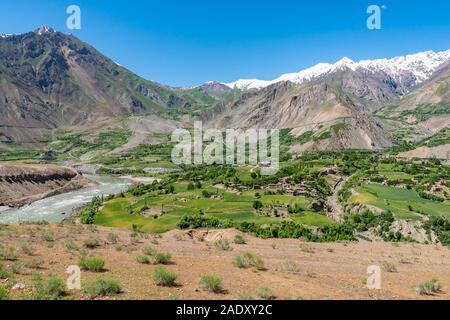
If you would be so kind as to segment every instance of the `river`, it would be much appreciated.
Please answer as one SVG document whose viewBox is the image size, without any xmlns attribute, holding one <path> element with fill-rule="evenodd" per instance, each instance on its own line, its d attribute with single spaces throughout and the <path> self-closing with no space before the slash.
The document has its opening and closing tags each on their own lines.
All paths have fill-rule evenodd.
<svg viewBox="0 0 450 320">
<path fill-rule="evenodd" d="M 131 181 L 125 179 L 106 176 L 85 175 L 85 177 L 97 182 L 99 186 L 82 189 L 54 196 L 40 200 L 19 209 L 11 209 L 0 211 L 0 224 L 17 224 L 25 222 L 29 222 L 46 221 L 50 223 L 59 223 L 70 216 L 73 211 L 91 202 L 94 197 L 103 195 L 105 196 L 119 193 L 125 190 L 132 185 Z"/>
</svg>

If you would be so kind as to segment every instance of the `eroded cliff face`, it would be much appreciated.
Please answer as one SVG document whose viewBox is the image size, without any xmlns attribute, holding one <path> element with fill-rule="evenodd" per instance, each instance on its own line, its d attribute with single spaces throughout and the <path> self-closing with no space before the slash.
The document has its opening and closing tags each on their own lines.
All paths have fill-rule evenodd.
<svg viewBox="0 0 450 320">
<path fill-rule="evenodd" d="M 26 164 L 16 164 L 0 163 L 0 206 L 19 207 L 44 198 L 57 194 L 71 191 L 93 184 L 89 180 L 79 175 L 76 171 L 69 168 L 52 165 Z"/>
</svg>

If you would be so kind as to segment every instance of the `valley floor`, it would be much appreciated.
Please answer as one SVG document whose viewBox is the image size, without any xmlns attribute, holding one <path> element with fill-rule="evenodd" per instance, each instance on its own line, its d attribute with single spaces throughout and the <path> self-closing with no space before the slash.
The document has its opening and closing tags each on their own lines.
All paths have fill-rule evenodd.
<svg viewBox="0 0 450 320">
<path fill-rule="evenodd" d="M 11 298 L 18 299 L 31 299 L 33 273 L 39 273 L 44 280 L 51 276 L 59 276 L 65 283 L 67 266 L 78 264 L 80 253 L 83 249 L 89 254 L 104 258 L 106 262 L 105 269 L 99 276 L 116 279 L 121 284 L 123 293 L 104 299 L 246 299 L 250 298 L 259 299 L 258 294 L 262 288 L 269 288 L 276 299 L 450 299 L 450 251 L 448 247 L 402 243 L 329 243 L 325 244 L 305 243 L 295 240 L 270 239 L 265 240 L 243 235 L 247 244 L 234 244 L 234 238 L 239 232 L 233 229 L 209 231 L 184 231 L 174 230 L 162 235 L 141 234 L 137 236 L 126 230 L 68 224 L 64 225 L 46 225 L 0 226 L 1 248 L 16 248 L 16 261 L 3 261 L 4 268 L 14 270 L 21 262 L 42 259 L 42 265 L 36 270 L 24 268 L 7 279 L 0 280 L 0 285 L 6 287 Z M 163 287 L 155 285 L 152 276 L 156 266 L 137 263 L 136 258 L 141 255 L 144 248 L 149 246 L 161 252 L 171 253 L 173 263 L 165 267 L 178 275 L 176 287 Z M 233 265 L 233 258 L 245 252 L 251 252 L 261 257 L 265 265 L 265 270 L 241 269 Z M 205 275 L 215 275 L 223 280 L 223 293 L 217 294 L 207 292 L 200 288 L 199 279 Z M 367 269 L 371 265 L 379 265 L 382 269 L 382 290 L 370 290 L 366 288 Z M 432 296 L 421 296 L 414 291 L 413 286 L 436 278 L 442 286 L 442 292 Z M 97 273 L 82 271 L 82 285 L 98 277 Z M 82 248 L 85 241 L 93 238 L 99 241 L 99 246 L 94 249 Z M 88 299 L 82 291 L 71 291 L 66 299 Z M 227 239 L 231 248 L 219 246 L 217 240 Z M 22 283 L 27 286 L 22 290 L 12 290 L 15 283 Z M 33 252 L 24 253 L 24 243 L 30 243 Z"/>
</svg>

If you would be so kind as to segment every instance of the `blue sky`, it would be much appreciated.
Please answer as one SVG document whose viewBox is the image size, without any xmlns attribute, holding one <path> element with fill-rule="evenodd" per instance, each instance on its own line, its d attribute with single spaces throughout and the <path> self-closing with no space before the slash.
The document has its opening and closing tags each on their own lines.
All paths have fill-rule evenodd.
<svg viewBox="0 0 450 320">
<path fill-rule="evenodd" d="M 345 56 L 356 60 L 396 56 L 426 50 L 450 50 L 450 1 L 444 0 L 411 1 L 401 0 L 344 0 L 340 1 L 262 0 L 229 0 L 225 1 L 199 0 L 131 0 L 125 1 L 103 0 L 39 0 L 1 0 L 0 5 L 0 33 L 21 33 L 33 30 L 40 25 L 48 25 L 66 33 L 71 32 L 92 45 L 115 61 L 128 68 L 144 78 L 175 86 L 195 85 L 211 80 L 229 82 L 242 78 L 273 79 L 284 73 L 295 72 L 320 62 L 334 62 Z M 367 30 L 366 25 L 366 8 L 372 4 L 387 6 L 382 11 L 382 30 Z M 66 29 L 66 7 L 72 4 L 80 6 L 82 13 L 82 29 L 74 32 Z"/>
</svg>

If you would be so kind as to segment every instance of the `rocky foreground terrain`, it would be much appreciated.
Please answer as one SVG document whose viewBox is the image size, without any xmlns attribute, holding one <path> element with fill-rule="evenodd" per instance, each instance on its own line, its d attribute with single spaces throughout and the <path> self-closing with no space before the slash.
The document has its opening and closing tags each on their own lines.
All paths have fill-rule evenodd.
<svg viewBox="0 0 450 320">
<path fill-rule="evenodd" d="M 9 277 L 0 280 L 0 285 L 6 288 L 10 299 L 31 299 L 35 290 L 32 283 L 38 273 L 44 282 L 51 276 L 57 276 L 65 282 L 68 276 L 66 270 L 68 266 L 78 264 L 82 251 L 86 256 L 104 259 L 105 263 L 103 272 L 82 271 L 81 280 L 83 287 L 98 278 L 114 279 L 120 284 L 122 293 L 115 295 L 98 296 L 97 299 L 321 299 L 450 299 L 450 251 L 447 247 L 413 244 L 371 243 L 367 242 L 322 244 L 303 243 L 297 240 L 282 240 L 276 239 L 264 240 L 241 234 L 232 229 L 211 231 L 183 231 L 175 230 L 162 235 L 137 235 L 124 230 L 67 224 L 56 226 L 0 226 L 0 236 L 2 252 L 15 252 L 14 261 L 6 261 L 3 255 L 3 270 L 11 270 Z M 177 275 L 175 287 L 156 286 L 153 275 L 157 265 L 138 263 L 137 258 L 145 254 L 145 248 L 171 254 L 171 262 L 164 267 Z M 250 252 L 262 259 L 263 267 L 243 269 L 233 265 L 233 259 L 245 252 Z M 366 288 L 367 266 L 376 265 L 382 267 L 382 290 L 370 290 Z M 206 275 L 213 275 L 222 279 L 221 289 L 219 293 L 208 292 L 199 285 L 199 279 Z M 432 295 L 419 295 L 413 287 L 436 278 L 440 285 L 440 291 Z M 73 291 L 64 294 L 66 299 L 90 299 L 84 291 Z M 235 244 L 236 235 L 242 235 L 245 243 Z"/>
</svg>

